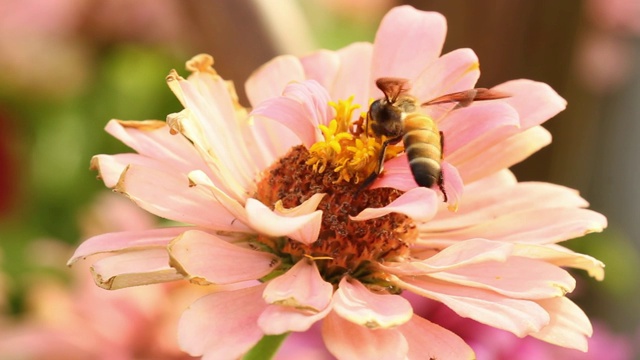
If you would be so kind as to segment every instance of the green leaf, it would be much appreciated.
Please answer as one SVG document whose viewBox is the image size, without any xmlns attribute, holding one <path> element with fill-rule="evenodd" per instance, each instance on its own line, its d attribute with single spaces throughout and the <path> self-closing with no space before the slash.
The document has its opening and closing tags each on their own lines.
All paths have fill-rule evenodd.
<svg viewBox="0 0 640 360">
<path fill-rule="evenodd" d="M 289 334 L 289 333 L 278 335 L 269 335 L 265 336 L 244 356 L 243 360 L 263 360 L 272 359 L 283 342 Z"/>
</svg>

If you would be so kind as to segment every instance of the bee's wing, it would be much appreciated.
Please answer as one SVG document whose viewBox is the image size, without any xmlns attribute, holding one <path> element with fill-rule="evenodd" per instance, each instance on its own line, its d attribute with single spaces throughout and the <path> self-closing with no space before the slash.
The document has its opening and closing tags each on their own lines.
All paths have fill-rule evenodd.
<svg viewBox="0 0 640 360">
<path fill-rule="evenodd" d="M 467 107 L 475 101 L 492 100 L 505 98 L 511 96 L 508 94 L 500 91 L 483 88 L 475 88 L 467 90 L 443 95 L 428 101 L 421 104 L 421 106 L 428 106 L 440 104 L 453 103 L 457 104 L 455 108 Z"/>
</svg>

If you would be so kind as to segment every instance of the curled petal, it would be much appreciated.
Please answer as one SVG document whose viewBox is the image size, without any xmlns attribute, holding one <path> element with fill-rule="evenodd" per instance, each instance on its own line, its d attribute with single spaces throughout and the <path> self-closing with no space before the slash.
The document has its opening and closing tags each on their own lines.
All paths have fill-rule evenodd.
<svg viewBox="0 0 640 360">
<path fill-rule="evenodd" d="M 432 218 L 437 213 L 437 204 L 438 200 L 435 191 L 426 188 L 418 187 L 408 191 L 386 206 L 381 208 L 367 208 L 354 217 L 349 217 L 356 221 L 367 220 L 380 217 L 390 213 L 394 212 L 406 215 L 417 221 L 426 221 Z"/>
<path fill-rule="evenodd" d="M 201 231 L 193 230 L 184 233 L 172 241 L 168 246 L 169 253 L 171 258 L 171 265 L 194 282 L 199 283 L 229 284 L 258 279 L 265 276 L 278 266 L 279 262 L 278 258 L 271 254 L 245 248 L 231 244 L 213 235 Z"/>
<path fill-rule="evenodd" d="M 566 108 L 567 102 L 561 97 L 547 84 L 525 79 L 519 79 L 506 82 L 496 86 L 492 89 L 510 94 L 511 96 L 502 100 L 511 106 L 518 112 L 522 129 L 527 129 L 533 126 L 538 125 L 554 116 Z"/>
<path fill-rule="evenodd" d="M 435 12 L 417 11 L 409 6 L 400 6 L 392 9 L 385 15 L 378 29 L 374 43 L 372 70 L 373 79 L 384 77 L 396 77 L 414 79 L 424 70 L 425 66 L 436 60 L 439 56 L 442 50 L 447 29 L 446 20 L 443 15 Z M 376 97 L 382 97 L 378 91 Z"/>
<path fill-rule="evenodd" d="M 588 339 L 593 333 L 593 329 L 586 314 L 574 303 L 566 297 L 558 297 L 538 301 L 541 306 L 547 310 L 551 317 L 551 322 L 539 332 L 531 334 L 531 336 L 556 345 L 587 352 L 588 346 Z"/>
<path fill-rule="evenodd" d="M 358 281 L 344 277 L 341 281 L 333 299 L 333 310 L 342 317 L 352 322 L 366 327 L 370 329 L 390 328 L 405 323 L 411 318 L 413 311 L 410 303 L 405 299 L 397 295 L 386 295 L 373 293 Z"/>
<path fill-rule="evenodd" d="M 441 164 L 441 168 L 443 180 L 443 185 L 445 189 L 447 197 L 447 201 L 449 210 L 454 212 L 457 211 L 464 190 L 464 186 L 463 181 L 457 169 L 447 161 L 443 161 Z"/>
<path fill-rule="evenodd" d="M 411 320 L 399 327 L 399 331 L 403 334 L 409 345 L 408 359 L 465 359 L 469 360 L 476 359 L 474 352 L 466 342 L 454 333 L 415 314 Z"/>
<path fill-rule="evenodd" d="M 267 303 L 290 307 L 315 313 L 326 308 L 331 301 L 333 290 L 333 286 L 329 283 L 323 280 L 314 261 L 307 259 L 302 259 L 284 274 L 270 281 L 265 289 L 263 297 Z"/>
<path fill-rule="evenodd" d="M 107 257 L 96 262 L 92 265 L 91 270 L 97 285 L 108 290 L 112 290 L 135 286 L 152 284 L 179 280 L 184 277 L 169 265 L 169 257 L 165 248 L 159 249 L 148 249 L 122 253 Z"/>
<path fill-rule="evenodd" d="M 309 245 L 318 239 L 322 218 L 322 211 L 319 210 L 304 214 L 297 210 L 309 208 L 304 203 L 297 208 L 301 209 L 291 211 L 291 214 L 301 214 L 295 216 L 281 215 L 273 211 L 259 201 L 251 198 L 247 200 L 246 209 L 250 226 L 259 233 L 265 234 L 271 236 L 286 236 Z M 316 202 L 317 198 L 306 200 Z M 305 210 L 310 212 L 310 209 Z"/>
<path fill-rule="evenodd" d="M 110 252 L 128 251 L 149 249 L 156 248 L 165 248 L 171 240 L 185 231 L 194 228 L 184 227 L 171 227 L 156 229 L 131 231 L 108 233 L 95 236 L 85 241 L 78 247 L 66 265 L 71 266 L 79 260 L 95 254 Z"/>
<path fill-rule="evenodd" d="M 340 359 L 350 360 L 367 359 L 378 359 L 401 360 L 406 359 L 406 355 L 408 350 L 408 344 L 403 335 L 396 329 L 380 329 L 372 330 L 346 320 L 342 318 L 333 312 L 330 312 L 323 322 L 322 333 L 323 338 L 328 350 L 335 356 Z"/>
<path fill-rule="evenodd" d="M 236 359 L 240 357 L 259 341 L 264 335 L 257 324 L 257 319 L 268 305 L 260 298 L 265 285 L 260 285 L 238 290 L 218 292 L 204 296 L 189 306 L 180 319 L 178 326 L 178 339 L 180 347 L 192 356 L 206 356 L 202 359 Z"/>
<path fill-rule="evenodd" d="M 513 255 L 536 259 L 540 259 L 558 266 L 569 267 L 586 270 L 590 276 L 599 281 L 604 280 L 604 264 L 600 261 L 588 255 L 577 253 L 558 245 L 550 244 L 543 245 L 515 243 Z"/>
</svg>

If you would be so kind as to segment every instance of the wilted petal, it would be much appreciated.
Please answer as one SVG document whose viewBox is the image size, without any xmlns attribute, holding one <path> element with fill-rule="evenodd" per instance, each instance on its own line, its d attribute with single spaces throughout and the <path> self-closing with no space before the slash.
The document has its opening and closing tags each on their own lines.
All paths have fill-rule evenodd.
<svg viewBox="0 0 640 360">
<path fill-rule="evenodd" d="M 474 352 L 459 336 L 452 332 L 419 316 L 414 315 L 411 320 L 397 328 L 403 334 L 409 345 L 408 359 L 452 359 L 469 360 L 476 359 Z"/>
<path fill-rule="evenodd" d="M 408 191 L 386 206 L 379 208 L 367 208 L 354 217 L 349 217 L 353 220 L 358 221 L 367 220 L 380 217 L 393 212 L 406 215 L 417 221 L 426 221 L 432 218 L 437 213 L 437 205 L 438 199 L 435 191 L 422 187 L 418 187 Z"/>
<path fill-rule="evenodd" d="M 514 299 L 483 289 L 464 287 L 458 285 L 445 283 L 425 277 L 413 277 L 395 281 L 397 286 L 415 293 L 441 302 L 463 317 L 470 318 L 482 323 L 511 332 L 520 337 L 540 330 L 549 323 L 550 319 L 549 315 L 542 306 L 533 301 L 528 300 Z"/>
<path fill-rule="evenodd" d="M 350 279 L 343 277 L 334 296 L 333 303 L 333 310 L 342 317 L 354 323 L 361 325 L 370 329 L 389 328 L 402 324 L 409 320 L 413 313 L 412 307 L 408 301 L 398 295 L 382 294 L 377 294 L 372 292 L 358 281 L 354 279 Z"/>
<path fill-rule="evenodd" d="M 304 214 L 293 216 L 278 214 L 259 201 L 254 199 L 248 199 L 246 205 L 246 210 L 248 214 L 248 220 L 252 228 L 256 230 L 257 232 L 271 236 L 287 236 L 293 239 L 307 244 L 311 244 L 317 240 L 320 229 L 322 218 L 322 211 L 319 210 Z M 306 200 L 316 202 L 317 198 Z M 308 208 L 305 204 L 298 206 L 304 208 Z M 299 212 L 297 210 L 291 213 L 294 214 Z M 310 207 L 307 211 L 311 211 Z"/>
<path fill-rule="evenodd" d="M 287 85 L 292 82 L 303 81 L 305 78 L 304 70 L 300 62 L 296 57 L 289 55 L 283 55 L 275 58 L 263 65 L 253 73 L 245 83 L 245 89 L 250 102 L 254 107 L 267 100 L 281 95 Z"/>
<path fill-rule="evenodd" d="M 261 296 L 265 285 L 261 285 L 238 290 L 218 292 L 204 296 L 192 304 L 183 314 L 178 325 L 178 334 L 180 347 L 194 357 L 204 355 L 203 359 L 215 360 L 220 359 L 236 359 L 240 357 L 259 341 L 264 334 L 257 325 L 257 319 L 267 306 Z"/>
<path fill-rule="evenodd" d="M 538 125 L 554 116 L 566 108 L 567 102 L 561 97 L 547 84 L 525 79 L 519 79 L 506 82 L 496 86 L 492 89 L 510 94 L 511 96 L 502 100 L 512 106 L 518 112 L 522 129 L 527 129 L 533 126 Z"/>
<path fill-rule="evenodd" d="M 101 287 L 110 290 L 119 289 L 134 286 L 145 285 L 178 280 L 183 279 L 182 275 L 178 273 L 175 269 L 169 266 L 169 257 L 165 248 L 159 249 L 148 249 L 129 252 L 113 255 L 100 260 L 94 263 L 91 268 L 96 284 Z"/>
<path fill-rule="evenodd" d="M 171 259 L 171 265 L 177 269 L 191 280 L 198 283 L 205 282 L 217 284 L 227 284 L 258 279 L 265 276 L 278 266 L 279 260 L 275 255 L 234 245 L 215 236 L 201 231 L 194 230 L 185 232 L 170 243 L 168 248 Z"/>
<path fill-rule="evenodd" d="M 333 355 L 342 360 L 376 359 L 405 360 L 408 349 L 408 344 L 401 332 L 396 329 L 380 329 L 372 330 L 346 320 L 331 311 L 327 316 L 323 322 L 322 335 L 327 348 Z"/>
<path fill-rule="evenodd" d="M 70 266 L 79 260 L 95 254 L 110 252 L 129 251 L 157 248 L 165 248 L 172 239 L 185 231 L 194 228 L 184 227 L 170 227 L 157 229 L 130 231 L 109 233 L 99 235 L 92 237 L 81 243 L 66 265 Z"/>
<path fill-rule="evenodd" d="M 559 297 L 537 301 L 541 306 L 547 310 L 551 317 L 550 323 L 538 332 L 530 335 L 534 337 L 549 343 L 586 352 L 588 348 L 588 339 L 593 333 L 593 329 L 586 314 L 574 303 L 566 297 Z"/>
<path fill-rule="evenodd" d="M 447 27 L 445 17 L 439 13 L 418 11 L 409 6 L 400 6 L 392 9 L 385 15 L 378 29 L 374 43 L 372 70 L 372 79 L 383 77 L 395 77 L 413 79 L 417 77 L 427 66 L 438 58 L 443 48 Z M 376 96 L 381 97 L 379 91 Z"/>
</svg>

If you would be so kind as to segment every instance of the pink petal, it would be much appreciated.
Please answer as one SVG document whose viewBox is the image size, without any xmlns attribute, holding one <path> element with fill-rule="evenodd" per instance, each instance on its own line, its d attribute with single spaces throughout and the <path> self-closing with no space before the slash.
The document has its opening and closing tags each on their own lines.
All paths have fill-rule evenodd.
<svg viewBox="0 0 640 360">
<path fill-rule="evenodd" d="M 79 260 L 95 254 L 110 252 L 151 249 L 152 248 L 164 248 L 174 238 L 185 231 L 191 229 L 190 227 L 171 227 L 156 229 L 131 231 L 108 233 L 95 236 L 88 239 L 78 246 L 73 255 L 66 265 L 71 266 Z"/>
<path fill-rule="evenodd" d="M 333 116 L 333 111 L 329 104 L 330 100 L 329 95 L 325 89 L 316 82 L 312 80 L 302 82 L 294 83 L 287 86 L 283 96 L 273 98 L 261 103 L 252 111 L 251 115 L 276 121 L 284 125 L 296 134 L 296 135 L 306 147 L 309 147 L 318 141 L 324 139 L 322 133 L 318 127 L 319 124 L 328 124 Z"/>
<path fill-rule="evenodd" d="M 248 231 L 247 227 L 240 222 L 234 220 L 234 216 L 227 211 L 208 191 L 199 187 L 189 187 L 189 180 L 185 174 L 173 172 L 167 172 L 156 169 L 139 166 L 131 165 L 123 173 L 115 191 L 123 193 L 142 208 L 158 216 L 177 221 L 200 225 L 218 230 L 241 231 Z"/>
<path fill-rule="evenodd" d="M 452 332 L 419 316 L 414 315 L 411 320 L 398 328 L 403 334 L 409 345 L 408 359 L 476 359 L 474 352 L 459 336 Z"/>
<path fill-rule="evenodd" d="M 283 55 L 275 58 L 263 65 L 253 73 L 245 83 L 245 89 L 250 102 L 254 108 L 264 101 L 281 95 L 286 86 L 292 82 L 305 80 L 304 71 L 300 62 L 296 57 L 289 55 Z"/>
<path fill-rule="evenodd" d="M 141 155 L 162 161 L 175 169 L 186 172 L 197 169 L 207 169 L 206 164 L 198 154 L 194 147 L 187 139 L 180 135 L 172 135 L 170 129 L 164 121 L 131 121 L 111 120 L 106 126 L 105 130 Z"/>
<path fill-rule="evenodd" d="M 535 259 L 541 259 L 547 262 L 563 267 L 570 267 L 580 269 L 587 271 L 589 275 L 599 281 L 604 280 L 604 264 L 600 261 L 588 255 L 577 253 L 571 250 L 558 245 L 550 244 L 545 245 L 525 244 L 515 244 L 513 256 L 520 256 Z"/>
<path fill-rule="evenodd" d="M 202 189 L 206 192 L 211 194 L 219 204 L 230 214 L 234 217 L 233 223 L 237 221 L 245 225 L 248 224 L 247 214 L 242 204 L 217 187 L 204 172 L 197 170 L 189 173 L 188 177 L 191 187 Z"/>
<path fill-rule="evenodd" d="M 268 335 L 276 335 L 288 332 L 304 332 L 310 329 L 312 325 L 326 317 L 331 310 L 329 306 L 318 312 L 310 312 L 286 306 L 274 305 L 269 305 L 260 316 L 258 320 L 258 324 L 264 333 Z"/>
<path fill-rule="evenodd" d="M 410 190 L 419 186 L 415 181 L 409 166 L 406 153 L 404 153 L 394 158 L 389 160 L 384 163 L 384 170 L 377 180 L 372 184 L 371 188 L 391 187 L 405 192 Z"/>
<path fill-rule="evenodd" d="M 606 219 L 603 215 L 587 209 L 567 208 L 541 208 L 514 212 L 502 215 L 496 215 L 493 219 L 460 229 L 437 233 L 423 232 L 420 237 L 421 242 L 427 242 L 443 240 L 451 241 L 462 240 L 479 237 L 494 240 L 522 243 L 541 244 L 550 244 L 582 236 L 589 233 L 602 231 L 606 226 Z"/>
<path fill-rule="evenodd" d="M 447 29 L 446 20 L 440 13 L 419 11 L 409 6 L 400 6 L 392 9 L 385 15 L 378 29 L 374 43 L 372 70 L 373 79 L 384 77 L 396 77 L 412 79 L 416 78 L 424 68 L 438 58 L 442 50 Z"/>
<path fill-rule="evenodd" d="M 323 280 L 314 261 L 305 258 L 300 260 L 290 269 L 282 275 L 270 281 L 265 289 L 263 297 L 267 303 L 296 308 L 307 312 L 316 313 L 326 308 L 330 304 L 333 293 L 333 286 L 329 283 Z"/>
<path fill-rule="evenodd" d="M 458 210 L 459 203 L 461 200 L 464 189 L 463 181 L 459 173 L 455 167 L 446 161 L 441 162 L 441 167 L 443 182 L 447 197 L 448 209 L 454 212 Z"/>
<path fill-rule="evenodd" d="M 574 303 L 566 297 L 559 297 L 539 301 L 539 304 L 545 308 L 549 313 L 551 317 L 550 323 L 538 332 L 530 335 L 534 337 L 552 344 L 587 352 L 588 348 L 588 339 L 593 333 L 593 329 L 586 314 Z"/>
<path fill-rule="evenodd" d="M 97 285 L 108 290 L 112 290 L 135 286 L 153 284 L 164 282 L 180 280 L 184 278 L 175 269 L 169 266 L 169 257 L 165 248 L 158 249 L 146 249 L 112 255 L 96 262 L 92 265 L 91 270 Z"/>
<path fill-rule="evenodd" d="M 260 285 L 239 290 L 218 292 L 204 296 L 192 304 L 183 314 L 178 325 L 178 334 L 180 347 L 193 356 L 204 356 L 203 359 L 238 359 L 261 339 L 263 334 L 257 324 L 258 317 L 267 306 L 261 298 L 264 285 Z"/>
<path fill-rule="evenodd" d="M 549 314 L 537 303 L 527 300 L 513 299 L 487 290 L 444 283 L 424 277 L 413 277 L 411 278 L 404 278 L 395 282 L 397 286 L 415 293 L 441 302 L 463 317 L 470 318 L 482 323 L 501 329 L 509 331 L 520 337 L 539 331 L 550 322 Z"/>
<path fill-rule="evenodd" d="M 302 215 L 290 216 L 290 214 L 281 215 L 273 211 L 259 201 L 251 198 L 247 200 L 246 209 L 248 216 L 248 220 L 252 228 L 259 233 L 265 234 L 269 236 L 286 236 L 306 244 L 310 244 L 317 241 L 322 221 L 322 211 L 318 210 Z"/>
<path fill-rule="evenodd" d="M 465 194 L 462 207 L 454 214 L 443 212 L 439 212 L 434 219 L 420 229 L 426 232 L 440 232 L 463 228 L 494 220 L 498 217 L 507 214 L 540 208 L 549 208 L 560 207 L 573 208 L 584 207 L 588 205 L 586 201 L 580 197 L 577 191 L 565 187 L 546 183 L 532 182 L 512 183 L 516 180 L 508 173 L 511 180 L 503 179 L 511 182 L 492 181 L 496 176 L 475 182 L 465 187 Z"/>
<path fill-rule="evenodd" d="M 159 161 L 138 154 L 126 153 L 120 153 L 122 154 L 110 155 L 96 155 L 92 157 L 90 169 L 98 171 L 98 178 L 102 179 L 105 185 L 110 188 L 113 188 L 118 182 L 122 173 L 128 165 L 140 165 L 149 167 L 162 168 L 165 164 Z"/>
<path fill-rule="evenodd" d="M 488 147 L 480 143 L 474 148 L 467 148 L 465 152 L 470 155 L 474 153 L 478 155 L 462 163 L 447 159 L 455 164 L 466 184 L 472 182 L 494 173 L 500 170 L 505 169 L 525 159 L 551 142 L 551 134 L 545 129 L 539 126 L 536 126 L 512 136 L 498 143 L 492 144 Z"/>
<path fill-rule="evenodd" d="M 368 106 L 370 97 L 370 88 L 372 84 L 371 77 L 371 67 L 373 47 L 370 43 L 354 43 L 344 48 L 340 49 L 337 53 L 340 59 L 340 68 L 336 75 L 334 82 L 330 88 L 331 98 L 335 100 L 346 99 L 354 95 L 354 104 L 361 104 L 363 110 Z"/>
<path fill-rule="evenodd" d="M 465 48 L 454 50 L 444 55 L 436 60 L 421 73 L 413 83 L 412 94 L 422 102 L 428 101 L 442 95 L 474 88 L 477 81 L 480 75 L 479 66 L 479 62 L 476 54 L 470 49 Z"/>
<path fill-rule="evenodd" d="M 501 100 L 515 108 L 519 115 L 520 119 L 520 123 L 523 130 L 539 124 L 551 118 L 566 108 L 567 102 L 561 97 L 547 84 L 525 79 L 519 79 L 506 82 L 492 88 L 512 95 L 511 97 Z"/>
<path fill-rule="evenodd" d="M 340 58 L 336 52 L 323 49 L 301 57 L 300 62 L 304 69 L 306 79 L 314 80 L 318 82 L 320 85 L 329 90 L 333 88 L 335 82 L 335 78 L 340 68 Z"/>
<path fill-rule="evenodd" d="M 435 191 L 425 188 L 419 187 L 410 190 L 386 206 L 381 208 L 367 208 L 354 217 L 350 217 L 352 220 L 357 221 L 367 220 L 380 217 L 390 213 L 394 212 L 406 215 L 417 221 L 426 221 L 432 218 L 437 213 L 437 204 L 438 200 Z"/>
<path fill-rule="evenodd" d="M 335 294 L 333 300 L 333 310 L 342 317 L 352 322 L 363 326 L 370 329 L 383 329 L 395 327 L 408 321 L 413 316 L 413 310 L 410 303 L 405 299 L 398 295 L 384 294 L 378 294 L 372 292 L 358 281 L 354 279 L 350 279 L 343 277 Z"/>
<path fill-rule="evenodd" d="M 385 270 L 397 275 L 425 275 L 467 267 L 474 264 L 483 264 L 489 262 L 503 262 L 507 260 L 512 253 L 514 245 L 508 243 L 478 239 L 473 239 L 455 243 L 445 248 L 434 255 L 422 261 L 417 261 L 393 263 L 387 263 L 380 266 Z"/>
<path fill-rule="evenodd" d="M 512 298 L 529 299 L 540 299 L 563 296 L 574 290 L 576 283 L 574 278 L 566 271 L 555 265 L 542 261 L 512 256 L 504 262 L 492 262 L 478 263 L 441 272 L 429 274 L 431 277 L 463 286 L 475 287 L 487 289 Z"/>
<path fill-rule="evenodd" d="M 372 330 L 345 320 L 331 311 L 327 316 L 323 322 L 322 335 L 327 348 L 333 355 L 342 360 L 376 359 L 401 360 L 406 359 L 408 348 L 407 342 L 400 332 L 396 329 L 380 329 Z"/>
<path fill-rule="evenodd" d="M 199 283 L 204 282 L 219 284 L 228 284 L 251 280 L 259 279 L 267 275 L 279 265 L 279 259 L 274 255 L 232 244 L 213 235 L 201 231 L 193 230 L 184 233 L 172 241 L 168 247 L 172 265 L 182 273 L 188 276 L 191 281 Z"/>
<path fill-rule="evenodd" d="M 295 146 L 300 144 L 300 141 L 294 133 L 287 127 L 280 123 L 264 119 L 252 119 L 250 130 L 253 134 L 253 143 L 246 141 L 246 145 L 253 157 L 256 164 L 260 169 L 265 169 L 275 162 L 275 160 L 283 156 Z"/>
<path fill-rule="evenodd" d="M 444 156 L 448 161 L 455 164 L 460 163 L 471 157 L 482 156 L 484 154 L 473 152 L 480 146 L 498 141 L 515 133 L 519 127 L 519 120 L 517 112 L 510 106 L 502 102 L 492 101 L 493 102 L 475 103 L 470 106 L 453 111 L 438 124 L 439 129 L 443 132 Z"/>
</svg>

